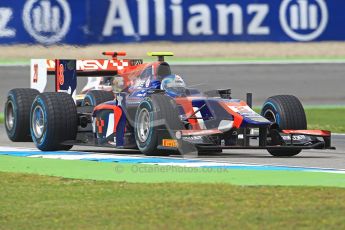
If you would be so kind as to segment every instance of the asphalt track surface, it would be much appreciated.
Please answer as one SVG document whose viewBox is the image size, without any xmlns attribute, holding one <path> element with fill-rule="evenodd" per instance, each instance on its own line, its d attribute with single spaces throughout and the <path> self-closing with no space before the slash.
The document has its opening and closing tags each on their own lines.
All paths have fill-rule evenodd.
<svg viewBox="0 0 345 230">
<path fill-rule="evenodd" d="M 254 105 L 261 106 L 266 98 L 270 96 L 282 94 L 292 94 L 300 98 L 304 105 L 345 105 L 345 64 L 266 64 L 262 65 L 258 64 L 246 65 L 207 65 L 197 66 L 193 65 L 187 66 L 172 66 L 172 71 L 177 74 L 181 75 L 189 86 L 207 91 L 207 90 L 223 88 L 231 88 L 233 93 L 234 98 L 245 99 L 247 91 L 253 93 Z M 3 104 L 5 100 L 7 92 L 12 88 L 29 87 L 29 67 L 0 67 L 0 111 L 3 111 Z M 84 86 L 86 79 L 82 77 L 78 83 L 78 90 Z M 48 82 L 47 90 L 53 91 L 54 79 Z"/>
<path fill-rule="evenodd" d="M 314 104 L 323 105 L 345 105 L 345 64 L 309 64 L 303 65 L 299 64 L 297 65 L 238 65 L 192 66 L 176 66 L 172 67 L 174 72 L 182 75 L 189 85 L 195 85 L 195 88 L 211 89 L 218 88 L 233 88 L 233 97 L 240 98 L 245 98 L 245 93 L 250 92 L 254 93 L 254 105 L 261 105 L 268 96 L 279 94 L 293 94 L 297 96 L 306 104 L 310 105 Z M 332 135 L 332 143 L 338 150 L 305 150 L 300 154 L 294 157 L 288 158 L 280 158 L 272 157 L 264 150 L 227 150 L 220 154 L 211 154 L 198 157 L 200 159 L 221 162 L 294 166 L 345 169 L 345 136 L 339 135 Z M 3 104 L 8 90 L 12 88 L 29 87 L 29 67 L 0 67 L 0 98 L 1 104 L 0 109 L 3 110 Z M 33 143 L 13 143 L 8 140 L 3 125 L 0 125 L 0 146 L 25 147 L 34 147 Z M 74 147 L 73 150 L 82 151 L 92 151 L 113 154 L 129 154 L 136 155 L 141 154 L 138 152 L 128 152 L 124 151 L 120 152 L 111 149 L 83 147 Z M 48 86 L 48 90 L 53 90 L 53 81 Z M 79 88 L 83 85 L 81 81 Z"/>
</svg>

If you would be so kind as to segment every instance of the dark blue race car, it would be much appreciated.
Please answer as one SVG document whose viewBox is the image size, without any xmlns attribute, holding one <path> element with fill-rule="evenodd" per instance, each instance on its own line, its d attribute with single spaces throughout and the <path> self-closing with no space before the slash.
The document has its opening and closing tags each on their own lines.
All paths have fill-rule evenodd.
<svg viewBox="0 0 345 230">
<path fill-rule="evenodd" d="M 158 61 L 144 64 L 142 59 L 118 59 L 125 52 L 105 52 L 106 55 L 111 55 L 113 59 L 83 60 L 33 60 L 31 73 L 32 89 L 12 89 L 8 94 L 5 109 L 5 124 L 8 137 L 13 141 L 33 141 L 39 150 L 45 151 L 68 150 L 75 145 L 84 145 L 106 147 L 117 149 L 138 149 L 146 155 L 168 155 L 172 153 L 188 154 L 193 153 L 211 153 L 220 152 L 224 149 L 265 149 L 274 156 L 293 156 L 305 149 L 331 149 L 331 132 L 322 130 L 307 130 L 307 123 L 303 106 L 295 96 L 287 95 L 272 96 L 265 101 L 260 115 L 251 109 L 251 94 L 247 94 L 247 102 L 232 98 L 230 89 L 213 90 L 205 92 L 187 87 L 182 77 L 171 72 L 170 65 L 164 60 L 164 56 L 173 56 L 168 52 L 158 52 L 149 54 L 158 57 Z M 94 76 L 102 79 L 108 85 L 96 90 L 87 90 L 86 94 L 76 96 L 77 77 Z M 44 92 L 43 80 L 54 74 L 56 92 Z"/>
</svg>

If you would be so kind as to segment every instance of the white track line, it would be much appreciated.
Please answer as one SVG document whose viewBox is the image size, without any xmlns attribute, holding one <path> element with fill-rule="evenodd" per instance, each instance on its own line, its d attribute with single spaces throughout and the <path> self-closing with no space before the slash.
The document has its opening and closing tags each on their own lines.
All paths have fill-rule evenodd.
<svg viewBox="0 0 345 230">
<path fill-rule="evenodd" d="M 145 163 L 141 163 L 144 164 L 165 165 L 176 166 L 192 167 L 211 166 L 258 166 L 256 167 L 265 166 L 281 167 L 296 168 L 303 168 L 313 170 L 329 171 L 337 173 L 345 173 L 345 169 L 329 168 L 306 166 L 300 166 L 296 165 L 292 166 L 291 165 L 275 164 L 259 164 L 255 163 L 235 162 L 230 163 L 221 160 L 213 159 L 206 159 L 195 157 L 149 157 L 142 155 L 134 155 L 136 156 L 126 154 L 122 155 L 109 154 L 105 153 L 93 153 L 87 152 L 75 151 L 77 153 L 83 153 L 81 154 L 73 154 L 74 151 L 69 151 L 71 154 L 67 155 L 56 152 L 56 154 L 35 154 L 26 157 L 33 158 L 61 159 L 64 160 L 80 160 L 89 158 L 92 159 L 115 159 L 113 160 L 120 159 L 118 160 L 129 158 L 133 159 L 148 158 L 155 159 L 155 158 L 175 160 L 191 160 L 196 162 L 181 162 Z M 15 152 L 20 151 L 25 152 L 38 151 L 40 150 L 28 148 L 8 147 L 4 147 L 0 146 L 0 151 L 5 152 Z"/>
</svg>

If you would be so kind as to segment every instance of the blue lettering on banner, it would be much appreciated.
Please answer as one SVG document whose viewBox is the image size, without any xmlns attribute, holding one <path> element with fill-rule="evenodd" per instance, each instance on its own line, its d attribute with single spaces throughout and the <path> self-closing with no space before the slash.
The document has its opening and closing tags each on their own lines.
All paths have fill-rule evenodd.
<svg viewBox="0 0 345 230">
<path fill-rule="evenodd" d="M 333 0 L 231 0 L 211 0 L 207 1 L 193 0 L 76 0 L 2 0 L 0 4 L 0 44 L 39 43 L 47 45 L 59 43 L 72 44 L 82 44 L 124 42 L 157 41 L 300 41 L 305 42 L 312 41 L 345 40 L 345 31 L 342 27 L 345 17 L 345 2 Z"/>
</svg>

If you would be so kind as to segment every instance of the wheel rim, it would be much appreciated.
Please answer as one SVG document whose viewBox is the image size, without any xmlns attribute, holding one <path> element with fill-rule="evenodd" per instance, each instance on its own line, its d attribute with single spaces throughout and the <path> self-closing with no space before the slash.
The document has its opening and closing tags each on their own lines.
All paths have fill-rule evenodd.
<svg viewBox="0 0 345 230">
<path fill-rule="evenodd" d="M 34 110 L 33 111 L 32 121 L 31 122 L 33 131 L 36 138 L 41 138 L 43 134 L 45 127 L 44 119 L 45 121 L 45 119 L 43 110 L 41 106 L 36 106 Z"/>
<path fill-rule="evenodd" d="M 8 130 L 12 130 L 14 126 L 15 121 L 14 110 L 13 103 L 10 101 L 9 101 L 6 106 L 6 112 L 5 116 L 6 122 L 6 126 Z"/>
<path fill-rule="evenodd" d="M 148 139 L 150 132 L 150 115 L 148 110 L 144 108 L 140 111 L 137 122 L 137 135 L 140 141 L 140 142 L 144 142 Z"/>
<path fill-rule="evenodd" d="M 276 116 L 274 112 L 271 110 L 269 109 L 265 111 L 264 116 L 264 117 L 270 121 L 271 122 L 276 123 Z"/>
</svg>

